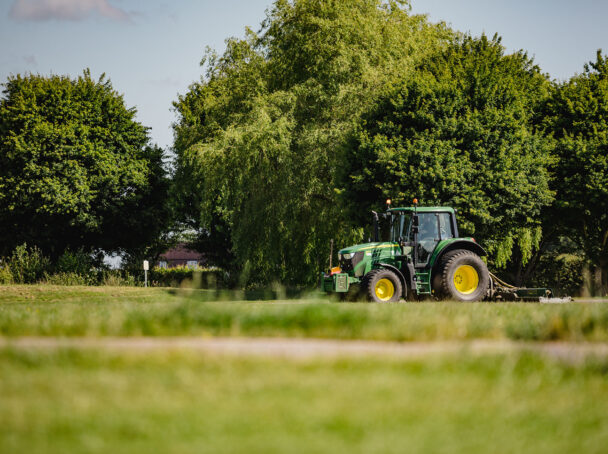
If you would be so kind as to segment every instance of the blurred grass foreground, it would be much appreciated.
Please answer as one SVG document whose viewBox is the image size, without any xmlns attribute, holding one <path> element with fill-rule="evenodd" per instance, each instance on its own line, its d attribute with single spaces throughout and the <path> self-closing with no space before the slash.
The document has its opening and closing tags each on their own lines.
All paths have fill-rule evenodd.
<svg viewBox="0 0 608 454">
<path fill-rule="evenodd" d="M 432 302 L 383 305 L 360 303 L 337 304 L 318 296 L 299 300 L 247 301 L 210 301 L 219 296 L 225 299 L 229 297 L 244 299 L 246 295 L 202 290 L 177 290 L 118 287 L 68 287 L 38 286 L 5 286 L 0 293 L 0 336 L 240 336 L 303 337 L 405 341 L 504 339 L 535 341 L 584 341 L 603 342 L 608 340 L 608 304 L 584 304 L 576 303 L 549 305 L 522 303 L 444 303 Z"/>
<path fill-rule="evenodd" d="M 363 359 L 291 361 L 261 358 L 251 359 L 198 355 L 191 353 L 118 354 L 68 350 L 28 352 L 6 351 L 0 353 L 2 372 L 0 376 L 0 452 L 71 453 L 137 453 L 160 452 L 183 453 L 393 453 L 414 452 L 437 453 L 603 453 L 608 443 L 606 363 L 591 363 L 575 368 L 529 355 L 498 355 L 473 358 L 457 356 L 419 360 Z"/>
<path fill-rule="evenodd" d="M 213 291 L 122 287 L 59 287 L 41 285 L 2 287 L 0 294 L 0 334 L 9 344 L 0 350 L 0 452 L 67 453 L 316 453 L 552 453 L 603 453 L 608 445 L 608 358 L 596 357 L 568 363 L 517 350 L 507 353 L 472 355 L 462 351 L 413 358 L 383 357 L 283 358 L 259 356 L 239 357 L 188 350 L 156 349 L 152 351 L 65 348 L 51 345 L 35 348 L 10 347 L 10 339 L 25 336 L 79 337 L 132 336 L 249 336 L 318 338 L 408 341 L 465 341 L 479 339 L 604 343 L 608 338 L 608 305 L 571 303 L 558 305 L 475 303 L 339 304 L 315 296 L 298 300 L 242 301 L 254 295 L 218 293 Z"/>
</svg>

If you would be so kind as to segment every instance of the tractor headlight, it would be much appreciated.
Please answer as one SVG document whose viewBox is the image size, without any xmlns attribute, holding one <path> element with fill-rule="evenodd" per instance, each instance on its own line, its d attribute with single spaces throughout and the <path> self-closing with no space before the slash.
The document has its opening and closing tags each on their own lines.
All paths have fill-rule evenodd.
<svg viewBox="0 0 608 454">
<path fill-rule="evenodd" d="M 347 260 L 350 260 L 354 255 L 354 253 L 345 253 L 347 254 L 343 254 L 342 257 Z"/>
</svg>

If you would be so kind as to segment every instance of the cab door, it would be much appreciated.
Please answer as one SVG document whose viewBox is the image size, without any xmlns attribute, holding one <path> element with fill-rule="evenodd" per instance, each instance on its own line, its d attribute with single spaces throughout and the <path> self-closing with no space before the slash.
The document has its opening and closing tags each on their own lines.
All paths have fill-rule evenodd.
<svg viewBox="0 0 608 454">
<path fill-rule="evenodd" d="M 454 237 L 453 225 L 451 219 L 450 213 L 444 212 L 428 212 L 426 213 L 418 213 L 419 222 L 416 249 L 416 267 L 423 267 L 427 265 L 430 258 L 438 243 L 442 240 Z"/>
</svg>

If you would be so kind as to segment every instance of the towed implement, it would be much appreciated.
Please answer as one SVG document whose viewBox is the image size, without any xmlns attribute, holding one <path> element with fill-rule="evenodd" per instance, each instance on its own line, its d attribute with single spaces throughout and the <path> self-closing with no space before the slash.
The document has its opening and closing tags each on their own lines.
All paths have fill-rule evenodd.
<svg viewBox="0 0 608 454">
<path fill-rule="evenodd" d="M 380 242 L 379 237 L 379 215 L 374 211 L 374 241 L 345 248 L 338 252 L 339 266 L 331 268 L 329 272 L 321 275 L 321 291 L 337 293 L 345 298 L 349 296 L 357 298 L 363 296 L 371 302 L 395 302 L 401 299 L 414 300 L 431 297 L 456 301 L 480 301 L 486 299 L 509 301 L 550 301 L 553 295 L 552 290 L 547 288 L 518 288 L 505 283 L 489 272 L 483 257 L 488 254 L 472 237 L 459 237 L 455 209 L 448 207 L 419 207 L 416 198 L 412 207 L 390 208 L 390 201 L 386 201 L 389 208 L 382 216 L 390 222 L 390 241 Z"/>
</svg>

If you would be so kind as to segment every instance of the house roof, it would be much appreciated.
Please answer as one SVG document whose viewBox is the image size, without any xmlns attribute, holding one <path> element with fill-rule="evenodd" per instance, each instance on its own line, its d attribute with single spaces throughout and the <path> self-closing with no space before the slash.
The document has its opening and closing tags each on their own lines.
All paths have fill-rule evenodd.
<svg viewBox="0 0 608 454">
<path fill-rule="evenodd" d="M 174 260 L 203 260 L 205 256 L 201 253 L 187 248 L 185 244 L 180 244 L 160 255 L 160 259 L 169 261 Z"/>
</svg>

